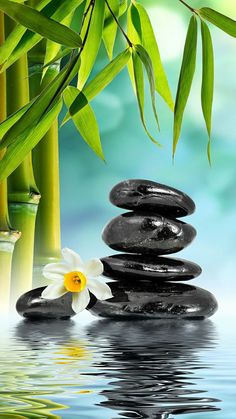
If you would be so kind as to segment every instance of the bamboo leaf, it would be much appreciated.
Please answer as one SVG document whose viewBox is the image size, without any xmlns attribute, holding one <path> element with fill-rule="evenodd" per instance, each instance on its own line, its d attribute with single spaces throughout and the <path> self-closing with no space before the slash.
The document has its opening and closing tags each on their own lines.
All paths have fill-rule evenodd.
<svg viewBox="0 0 236 419">
<path fill-rule="evenodd" d="M 76 48 L 82 45 L 82 42 L 80 36 L 69 28 L 62 24 L 57 22 L 52 19 L 45 16 L 41 13 L 35 9 L 23 4 L 16 3 L 12 1 L 6 0 L 0 0 L 0 9 L 10 17 L 30 30 L 41 35 L 42 36 L 53 41 L 71 48 Z"/>
<path fill-rule="evenodd" d="M 132 4 L 131 4 L 128 10 L 127 17 L 127 33 L 128 37 L 132 43 L 133 45 L 142 44 L 142 40 L 140 38 L 139 34 L 135 28 L 135 27 L 133 23 L 134 19 L 135 21 L 136 28 L 139 28 L 141 32 L 141 24 L 139 16 L 136 10 L 134 10 L 133 15 L 134 16 L 131 16 L 132 8 Z M 134 75 L 133 60 L 130 60 L 128 64 L 128 70 L 131 82 L 135 93 L 136 93 L 136 89 Z"/>
<path fill-rule="evenodd" d="M 81 64 L 80 69 L 78 75 L 78 87 L 81 91 L 89 76 L 97 56 L 101 41 L 102 37 L 102 33 L 104 21 L 105 5 L 105 0 L 100 0 L 95 2 L 91 12 L 92 13 L 91 18 L 90 28 L 87 35 L 87 39 L 85 45 L 81 54 Z M 89 20 L 88 23 L 89 26 Z"/>
<path fill-rule="evenodd" d="M 47 67 L 57 63 L 59 65 L 62 58 L 71 53 L 71 49 L 69 48 L 63 48 L 61 45 L 50 40 L 47 40 L 46 45 L 46 49 L 44 58 L 44 62 L 42 78 L 43 78 L 46 72 Z M 69 27 L 71 23 L 74 13 L 73 11 L 60 22 Z"/>
<path fill-rule="evenodd" d="M 209 163 L 211 163 L 211 157 L 210 152 L 211 140 L 212 112 L 214 89 L 214 56 L 213 45 L 211 35 L 208 27 L 205 22 L 201 21 L 202 45 L 203 66 L 202 81 L 202 90 L 201 94 L 202 102 L 202 108 L 203 112 L 209 137 L 208 151 L 208 155 Z"/>
<path fill-rule="evenodd" d="M 126 11 L 128 6 L 127 0 L 120 0 L 119 13 L 119 17 L 123 15 Z"/>
<path fill-rule="evenodd" d="M 107 86 L 117 75 L 125 66 L 129 60 L 131 55 L 130 48 L 128 48 L 122 52 L 114 59 L 87 84 L 83 90 L 83 94 L 89 102 Z M 81 106 L 82 102 L 79 97 L 80 93 L 78 90 L 77 96 L 70 107 L 69 111 L 65 117 L 62 124 L 66 123 L 70 118 L 70 116 L 74 116 L 81 110 Z"/>
<path fill-rule="evenodd" d="M 144 113 L 144 84 L 143 67 L 141 58 L 137 51 L 137 46 L 135 46 L 132 56 L 133 62 L 134 75 L 135 87 L 137 98 L 140 115 L 143 126 L 145 130 L 145 131 L 151 140 L 156 144 L 160 146 L 160 145 L 153 137 L 149 132 L 146 125 Z"/>
<path fill-rule="evenodd" d="M 103 32 L 103 41 L 107 51 L 109 59 L 112 60 L 113 54 L 113 50 L 116 36 L 117 32 L 117 24 L 108 7 L 106 3 L 105 8 L 105 16 Z M 116 17 L 117 19 L 119 16 L 119 10 L 120 6 L 119 4 L 119 0 L 107 0 L 112 11 Z"/>
<path fill-rule="evenodd" d="M 95 153 L 104 161 L 104 156 L 103 154 L 98 126 L 94 112 L 92 108 L 89 104 L 87 98 L 80 92 L 79 98 L 83 104 L 81 110 L 77 114 L 72 117 L 74 123 L 80 134 L 84 140 Z M 77 88 L 70 86 L 65 89 L 63 95 L 67 108 L 69 109 L 71 105 L 77 96 L 78 92 Z"/>
<path fill-rule="evenodd" d="M 45 64 L 43 65 L 43 69 L 47 68 L 49 66 L 57 63 L 61 61 L 60 60 L 71 53 L 71 49 L 67 48 L 62 49 L 60 48 L 59 52 L 55 55 L 54 55 L 50 61 L 46 61 L 46 59 L 45 60 Z M 48 43 L 48 49 L 50 45 Z M 49 54 L 48 57 L 49 59 Z M 46 57 L 46 55 L 44 56 Z"/>
<path fill-rule="evenodd" d="M 5 154 L 0 163 L 0 183 L 5 179 L 18 167 L 28 154 L 38 143 L 44 136 L 51 126 L 54 121 L 57 117 L 61 109 L 62 103 L 61 99 L 59 99 L 52 108 L 48 110 L 36 126 L 29 128 L 27 136 L 22 136 L 20 140 L 13 143 L 8 147 Z"/>
<path fill-rule="evenodd" d="M 32 105 L 33 101 L 31 101 L 23 107 L 21 108 L 2 122 L 0 124 L 0 141 L 11 127 L 16 124 L 16 123 L 21 117 L 30 107 Z"/>
<path fill-rule="evenodd" d="M 6 133 L 3 138 L 0 144 L 0 148 L 8 147 L 9 145 L 19 141 L 22 136 L 27 136 L 29 128 L 35 126 L 43 116 L 48 109 L 53 106 L 53 105 L 60 97 L 63 91 L 74 77 L 78 71 L 80 60 L 78 55 L 72 60 L 67 64 L 49 85 L 45 87 L 39 96 L 35 100 L 31 106 L 21 117 L 16 124 L 11 127 Z"/>
<path fill-rule="evenodd" d="M 23 36 L 27 31 L 27 29 L 23 26 L 18 24 L 10 34 L 5 41 L 0 47 L 0 65 L 2 66 L 5 61 L 9 58 L 19 42 L 20 42 Z M 36 8 L 36 10 L 44 10 L 45 13 L 46 6 L 52 1 L 50 0 L 41 0 L 38 4 Z M 39 35 L 35 34 L 30 31 L 28 31 L 31 35 L 38 36 L 40 40 L 41 38 Z"/>
<path fill-rule="evenodd" d="M 173 158 L 175 153 L 177 145 L 181 131 L 182 122 L 185 109 L 188 99 L 190 92 L 195 71 L 196 62 L 197 42 L 197 21 L 194 15 L 190 21 L 185 44 L 183 57 L 179 80 L 176 99 L 174 114 L 174 124 L 173 147 Z"/>
<path fill-rule="evenodd" d="M 205 8 L 205 7 L 198 10 L 198 13 L 200 16 L 216 26 L 231 36 L 235 38 L 236 36 L 236 21 L 214 10 L 210 8 Z"/>
<path fill-rule="evenodd" d="M 145 68 L 148 77 L 150 89 L 152 104 L 154 115 L 159 129 L 159 124 L 155 101 L 155 84 L 153 67 L 151 59 L 149 55 L 145 49 L 140 45 L 135 45 L 134 48 L 143 64 Z"/>
<path fill-rule="evenodd" d="M 1 72 L 5 71 L 9 67 L 23 55 L 25 54 L 42 39 L 42 36 L 34 33 L 23 26 L 18 24 L 15 28 L 10 34 L 7 38 L 2 46 L 0 46 L 0 62 Z M 61 21 L 85 0 L 42 0 L 38 5 L 36 9 L 42 12 L 43 15 L 50 17 L 57 21 Z"/>
<path fill-rule="evenodd" d="M 131 5 L 130 12 L 131 22 L 131 26 L 133 26 L 133 38 L 131 34 L 131 36 L 136 44 L 141 44 L 145 49 L 149 55 L 151 59 L 154 71 L 155 83 L 155 89 L 165 101 L 172 111 L 174 109 L 174 105 L 166 74 L 162 63 L 160 54 L 155 35 L 148 15 L 146 11 L 142 5 L 137 3 Z"/>
</svg>

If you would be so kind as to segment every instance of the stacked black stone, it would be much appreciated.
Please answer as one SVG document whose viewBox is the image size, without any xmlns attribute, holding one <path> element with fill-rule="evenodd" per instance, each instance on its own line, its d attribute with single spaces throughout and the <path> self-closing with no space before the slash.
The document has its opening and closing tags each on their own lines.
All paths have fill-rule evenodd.
<svg viewBox="0 0 236 419">
<path fill-rule="evenodd" d="M 204 319 L 214 314 L 217 309 L 217 303 L 214 296 L 206 290 L 179 282 L 193 279 L 201 274 L 201 268 L 195 263 L 180 259 L 160 256 L 179 252 L 191 243 L 196 235 L 196 231 L 192 226 L 177 219 L 192 214 L 195 210 L 195 205 L 190 197 L 178 190 L 152 181 L 134 179 L 136 180 L 127 180 L 116 185 L 110 193 L 110 200 L 115 206 L 131 210 L 113 219 L 108 223 L 103 232 L 103 239 L 107 245 L 113 249 L 127 253 L 118 254 L 101 259 L 104 265 L 104 275 L 115 281 L 109 283 L 114 297 L 105 301 L 98 301 L 92 306 L 91 311 L 98 316 L 127 319 L 165 318 Z"/>
</svg>

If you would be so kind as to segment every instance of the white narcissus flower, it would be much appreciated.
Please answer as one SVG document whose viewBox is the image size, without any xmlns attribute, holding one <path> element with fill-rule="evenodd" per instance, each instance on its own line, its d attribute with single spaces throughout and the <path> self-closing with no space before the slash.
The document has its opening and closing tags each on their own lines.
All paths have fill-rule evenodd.
<svg viewBox="0 0 236 419">
<path fill-rule="evenodd" d="M 106 284 L 94 278 L 101 275 L 103 272 L 103 263 L 98 259 L 93 259 L 84 263 L 79 255 L 70 249 L 65 248 L 61 250 L 64 260 L 58 263 L 53 263 L 46 265 L 43 269 L 43 275 L 48 279 L 55 281 L 55 283 L 47 286 L 41 296 L 46 299 L 55 299 L 60 297 L 69 292 L 72 292 L 72 307 L 75 313 L 83 311 L 88 305 L 90 300 L 89 291 L 99 300 L 105 300 L 113 297 L 110 287 Z"/>
</svg>

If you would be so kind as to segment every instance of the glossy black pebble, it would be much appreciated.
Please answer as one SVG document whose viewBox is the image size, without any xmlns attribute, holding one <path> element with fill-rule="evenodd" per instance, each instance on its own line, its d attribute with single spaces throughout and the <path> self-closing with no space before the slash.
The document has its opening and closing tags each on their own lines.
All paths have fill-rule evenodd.
<svg viewBox="0 0 236 419">
<path fill-rule="evenodd" d="M 212 316 L 216 311 L 218 306 L 215 298 L 210 292 L 195 286 L 179 283 L 170 283 L 161 286 L 153 292 L 149 290 L 137 291 L 132 291 L 122 290 L 119 284 L 115 283 L 109 283 L 114 296 L 112 299 L 104 301 L 97 301 L 91 309 L 92 313 L 100 317 L 129 320 L 129 319 L 203 319 Z"/>
<path fill-rule="evenodd" d="M 110 193 L 110 200 L 115 206 L 136 211 L 149 211 L 164 215 L 171 218 L 182 217 L 192 214 L 195 210 L 195 205 L 192 199 L 184 193 L 174 188 L 151 181 L 139 179 L 129 179 L 131 180 L 126 180 L 114 186 Z"/>
<path fill-rule="evenodd" d="M 68 293 L 61 297 L 54 300 L 49 300 L 41 298 L 42 291 L 47 287 L 41 287 L 32 290 L 22 295 L 18 300 L 16 304 L 16 309 L 19 314 L 23 317 L 31 319 L 66 319 L 71 317 L 76 314 L 73 310 L 71 306 L 72 300 L 72 294 Z"/>
<path fill-rule="evenodd" d="M 166 257 L 161 257 L 150 255 L 124 254 L 112 255 L 114 256 L 105 257 L 101 259 L 104 267 L 103 275 L 113 279 L 117 279 L 128 282 L 128 280 L 148 280 L 154 282 L 188 280 L 193 279 L 200 275 L 202 271 L 200 267 L 196 264 L 187 260 L 170 258 Z"/>
<path fill-rule="evenodd" d="M 156 254 L 170 254 L 180 251 L 190 244 L 196 235 L 196 231 L 190 224 L 184 223 L 178 220 L 171 220 L 159 215 L 142 213 L 129 212 L 114 218 L 105 226 L 102 237 L 106 244 L 113 249 L 131 253 Z"/>
</svg>

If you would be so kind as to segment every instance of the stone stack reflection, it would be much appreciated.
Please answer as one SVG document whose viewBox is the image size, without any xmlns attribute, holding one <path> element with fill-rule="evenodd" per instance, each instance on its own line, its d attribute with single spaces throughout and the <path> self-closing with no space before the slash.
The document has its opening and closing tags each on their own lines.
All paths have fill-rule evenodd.
<svg viewBox="0 0 236 419">
<path fill-rule="evenodd" d="M 109 222 L 103 232 L 103 239 L 108 246 L 117 251 L 126 252 L 101 259 L 104 265 L 104 275 L 114 281 L 109 283 L 114 297 L 109 300 L 96 302 L 91 311 L 98 316 L 131 319 L 158 318 L 203 319 L 214 314 L 217 309 L 217 303 L 215 297 L 209 292 L 198 287 L 180 282 L 193 279 L 200 275 L 202 269 L 196 264 L 183 259 L 171 258 L 166 255 L 178 252 L 187 247 L 192 242 L 196 235 L 196 231 L 190 224 L 182 222 L 178 218 L 190 215 L 195 211 L 195 205 L 191 198 L 182 192 L 173 188 L 150 181 L 133 179 L 118 183 L 110 192 L 110 200 L 116 206 L 130 211 L 116 217 Z"/>
</svg>

